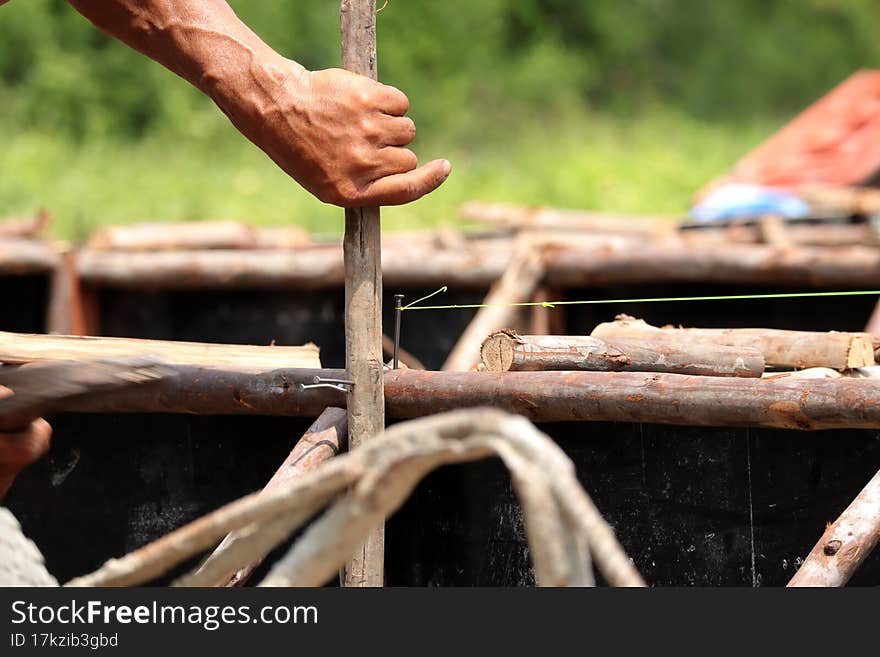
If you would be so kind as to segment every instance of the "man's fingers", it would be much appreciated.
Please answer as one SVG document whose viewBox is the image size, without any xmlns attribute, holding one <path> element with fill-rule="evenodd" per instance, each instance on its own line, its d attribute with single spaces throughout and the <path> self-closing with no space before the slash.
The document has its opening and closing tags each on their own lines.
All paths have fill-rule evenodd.
<svg viewBox="0 0 880 657">
<path fill-rule="evenodd" d="M 388 176 L 377 180 L 369 185 L 363 192 L 363 199 L 361 204 L 366 206 L 381 205 L 402 205 L 416 200 L 435 190 L 447 179 L 451 172 L 451 163 L 446 160 L 436 160 L 410 172 Z"/>
<path fill-rule="evenodd" d="M 397 147 L 386 147 L 379 150 L 380 158 L 380 163 L 375 169 L 373 175 L 379 179 L 392 175 L 406 173 L 415 170 L 418 166 L 418 159 L 414 152 L 408 149 Z"/>
<path fill-rule="evenodd" d="M 416 127 L 414 122 L 409 117 L 398 117 L 384 116 L 381 120 L 382 129 L 379 146 L 406 146 L 414 141 L 416 134 Z"/>
<path fill-rule="evenodd" d="M 0 470 L 20 469 L 39 459 L 48 451 L 52 432 L 49 424 L 44 419 L 37 419 L 26 430 L 18 433 L 0 433 Z"/>
<path fill-rule="evenodd" d="M 379 109 L 385 113 L 392 116 L 401 117 L 407 113 L 410 105 L 408 97 L 401 91 L 394 87 L 387 85 L 381 85 L 382 91 L 379 96 Z"/>
</svg>

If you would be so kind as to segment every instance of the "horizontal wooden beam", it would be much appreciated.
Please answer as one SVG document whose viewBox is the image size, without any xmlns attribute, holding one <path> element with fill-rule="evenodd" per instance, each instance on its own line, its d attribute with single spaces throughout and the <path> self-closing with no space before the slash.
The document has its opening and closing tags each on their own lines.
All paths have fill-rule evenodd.
<svg viewBox="0 0 880 657">
<path fill-rule="evenodd" d="M 211 368 L 230 368 L 243 373 L 275 370 L 280 367 L 297 368 L 320 368 L 319 348 L 312 344 L 301 346 L 257 346 L 180 342 L 121 338 L 103 338 L 56 335 L 43 335 L 0 332 L 0 363 L 17 365 L 27 363 L 53 361 L 84 361 L 114 359 L 126 359 L 149 356 L 157 357 L 166 364 Z"/>
<path fill-rule="evenodd" d="M 859 428 L 880 429 L 880 388 L 871 379 L 802 379 L 791 377 L 759 379 L 708 377 L 653 373 L 563 372 L 454 373 L 399 370 L 384 374 L 387 417 L 405 420 L 463 407 L 489 406 L 521 414 L 536 422 L 581 421 L 637 422 L 691 426 L 768 427 L 804 430 Z M 300 390 L 300 384 L 313 384 L 316 376 L 333 379 L 343 378 L 343 370 L 281 370 L 257 374 L 178 366 L 178 376 L 150 386 L 67 402 L 60 410 L 69 412 L 237 414 L 316 417 L 327 407 L 345 405 L 346 393 L 327 388 Z"/>
<path fill-rule="evenodd" d="M 563 239 L 558 235 L 544 240 L 545 285 L 567 288 L 646 283 L 734 284 L 812 289 L 851 289 L 880 287 L 880 249 L 864 246 L 819 247 L 799 246 L 783 249 L 768 245 L 723 242 L 711 243 L 683 239 L 649 240 L 615 237 Z M 93 285 L 133 288 L 192 289 L 225 287 L 322 289 L 343 286 L 344 276 L 341 246 L 333 244 L 286 251 L 276 250 L 235 251 L 231 250 L 170 251 L 138 253 L 84 250 L 79 259 L 81 279 Z M 405 244 L 390 245 L 383 254 L 384 278 L 389 286 L 425 287 L 447 285 L 454 288 L 487 288 L 503 275 L 513 254 L 513 240 L 469 240 L 462 249 L 438 249 L 426 243 L 408 248 Z"/>
<path fill-rule="evenodd" d="M 6 276 L 40 274 L 45 274 L 53 271 L 59 266 L 61 259 L 59 252 L 43 241 L 14 237 L 0 237 L 0 275 Z"/>
</svg>

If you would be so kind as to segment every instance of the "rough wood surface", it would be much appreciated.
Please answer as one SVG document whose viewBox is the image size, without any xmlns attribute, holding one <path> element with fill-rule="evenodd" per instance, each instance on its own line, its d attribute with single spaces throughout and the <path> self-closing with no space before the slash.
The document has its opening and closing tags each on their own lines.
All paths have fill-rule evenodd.
<svg viewBox="0 0 880 657">
<path fill-rule="evenodd" d="M 38 236 L 48 227 L 52 220 L 52 214 L 46 210 L 40 209 L 33 217 L 21 218 L 12 218 L 0 220 L 0 238 L 16 237 L 19 238 L 34 238 Z"/>
<path fill-rule="evenodd" d="M 202 249 L 253 249 L 257 247 L 257 241 L 254 229 L 242 222 L 230 221 L 165 223 L 159 222 L 102 228 L 94 233 L 88 243 L 88 247 L 95 250 L 150 251 Z"/>
<path fill-rule="evenodd" d="M 809 380 L 790 377 L 759 379 L 689 376 L 676 374 L 613 372 L 479 372 L 457 373 L 399 370 L 385 373 L 386 408 L 388 417 L 398 419 L 414 418 L 463 407 L 490 406 L 523 415 L 537 422 L 594 421 L 640 422 L 692 426 L 772 427 L 806 430 L 857 428 L 880 429 L 880 390 L 874 380 L 854 378 Z M 317 417 L 327 406 L 344 406 L 345 394 L 330 389 L 300 391 L 299 383 L 312 383 L 316 375 L 338 379 L 346 374 L 340 370 L 281 370 L 256 374 L 173 366 L 177 376 L 144 389 L 109 393 L 98 398 L 66 401 L 58 411 L 105 413 L 191 413 L 207 415 L 259 415 Z"/>
<path fill-rule="evenodd" d="M 41 241 L 15 237 L 0 237 L 0 275 L 16 275 L 43 274 L 53 272 L 60 262 L 60 257 L 56 250 L 46 243 Z"/>
<path fill-rule="evenodd" d="M 77 266 L 77 252 L 69 249 L 60 255 L 60 262 L 52 273 L 51 278 L 47 308 L 47 333 L 54 334 L 80 336 L 89 334 L 87 313 L 84 302 Z"/>
<path fill-rule="evenodd" d="M 837 520 L 826 528 L 824 533 L 788 585 L 790 587 L 840 587 L 846 584 L 880 541 L 880 472 L 878 472 Z"/>
<path fill-rule="evenodd" d="M 230 368 L 238 372 L 265 372 L 285 367 L 296 368 L 320 368 L 319 350 L 315 345 L 295 346 L 259 346 L 177 342 L 122 338 L 104 338 L 73 336 L 25 334 L 0 332 L 0 363 L 19 364 L 46 361 L 73 360 L 93 360 L 155 356 L 167 364 L 221 369 Z"/>
<path fill-rule="evenodd" d="M 640 283 L 718 283 L 818 289 L 872 289 L 880 285 L 880 249 L 868 246 L 794 246 L 783 250 L 769 245 L 678 239 L 654 241 L 606 236 L 602 238 L 559 240 L 545 250 L 546 285 L 565 288 Z M 282 251 L 193 251 L 141 253 L 83 250 L 79 265 L 82 279 L 91 284 L 118 287 L 175 289 L 232 288 L 281 288 L 322 289 L 341 286 L 344 281 L 343 257 L 337 245 Z M 384 251 L 383 268 L 386 283 L 395 286 L 485 288 L 497 281 L 509 265 L 513 249 L 512 241 L 476 240 L 459 250 L 440 249 L 426 244 L 408 248 L 399 244 Z M 46 248 L 31 247 L 31 257 L 13 256 L 0 239 L 0 272 L 14 263 L 42 262 L 43 271 L 54 265 L 54 257 L 46 266 Z"/>
<path fill-rule="evenodd" d="M 471 409 L 395 426 L 354 452 L 335 458 L 303 477 L 291 480 L 272 490 L 250 495 L 223 507 L 122 558 L 109 561 L 98 571 L 71 581 L 68 586 L 129 586 L 145 583 L 208 547 L 227 533 L 247 527 L 260 527 L 249 534 L 249 544 L 265 551 L 264 535 L 268 533 L 277 544 L 345 490 L 349 491 L 317 520 L 274 567 L 262 584 L 266 586 L 318 586 L 328 581 L 369 531 L 400 506 L 420 479 L 441 465 L 471 461 L 497 454 L 511 472 L 513 485 L 523 509 L 525 526 L 537 582 L 549 586 L 581 586 L 594 584 L 593 563 L 608 583 L 618 586 L 641 586 L 645 584 L 575 475 L 574 465 L 556 444 L 527 421 L 490 409 Z"/>
<path fill-rule="evenodd" d="M 605 340 L 622 339 L 649 339 L 660 336 L 680 340 L 683 345 L 702 343 L 728 346 L 738 348 L 753 348 L 762 351 L 768 367 L 797 368 L 827 367 L 840 370 L 864 367 L 874 365 L 874 345 L 871 337 L 863 334 L 806 332 L 769 329 L 704 329 L 696 328 L 654 327 L 641 320 L 622 315 L 615 322 L 601 324 L 594 329 L 591 336 Z"/>
<path fill-rule="evenodd" d="M 323 463 L 346 449 L 348 427 L 346 410 L 338 408 L 327 408 L 300 439 L 291 452 L 264 488 L 264 492 L 275 489 L 288 482 L 315 470 Z M 265 552 L 258 551 L 251 545 L 243 554 L 241 548 L 257 529 L 252 527 L 229 533 L 213 552 L 192 574 L 177 583 L 182 586 L 243 586 L 274 545 L 268 547 Z"/>
<path fill-rule="evenodd" d="M 683 343 L 679 340 L 659 336 L 646 339 L 622 339 L 604 340 L 583 336 L 522 336 L 510 331 L 496 331 L 482 343 L 481 356 L 487 370 L 491 372 L 564 370 L 649 372 L 668 372 L 707 376 L 761 377 L 764 371 L 764 356 L 758 349 L 726 347 L 702 343 Z"/>
<path fill-rule="evenodd" d="M 472 201 L 462 206 L 460 214 L 463 219 L 483 222 L 517 229 L 536 230 L 567 230 L 600 233 L 642 235 L 648 236 L 662 234 L 675 225 L 674 219 L 666 216 L 635 216 L 542 207 L 532 208 L 512 205 Z"/>
<path fill-rule="evenodd" d="M 785 246 L 789 247 L 793 245 L 834 247 L 835 246 L 871 245 L 873 238 L 870 227 L 866 222 L 856 224 L 823 224 L 809 225 L 785 224 Z M 766 231 L 760 226 L 735 224 L 727 227 L 702 227 L 698 230 L 681 231 L 680 238 L 683 242 L 696 246 L 707 243 L 743 243 L 750 244 L 768 242 Z"/>
<path fill-rule="evenodd" d="M 95 285 L 130 288 L 197 289 L 224 287 L 249 289 L 270 288 L 323 289 L 342 286 L 345 280 L 342 248 L 338 244 L 285 251 L 195 251 L 136 253 L 84 250 L 80 258 L 80 272 L 83 280 Z M 439 250 L 432 246 L 418 245 L 411 247 L 399 245 L 383 253 L 383 275 L 388 284 L 416 287 L 446 284 L 452 287 L 481 288 L 489 285 L 500 277 L 510 260 L 511 248 L 496 245 L 486 249 L 477 244 L 461 251 Z M 0 241 L 0 272 L 3 268 L 2 245 Z"/>
<path fill-rule="evenodd" d="M 542 249 L 529 235 L 523 235 L 518 241 L 517 248 L 509 266 L 499 281 L 493 285 L 484 301 L 485 307 L 480 309 L 462 334 L 447 358 L 443 366 L 443 371 L 467 371 L 479 361 L 482 341 L 488 333 L 511 325 L 518 309 L 509 304 L 529 302 L 544 276 Z"/>
<path fill-rule="evenodd" d="M 356 450 L 384 430 L 385 416 L 383 381 L 384 361 L 382 355 L 382 274 L 380 208 L 354 208 L 345 210 L 345 233 L 343 243 L 345 270 L 345 313 L 346 369 L 353 384 L 348 395 L 349 449 Z M 350 71 L 377 81 L 376 0 L 342 0 L 340 13 L 343 66 Z M 380 523 L 365 535 L 363 545 L 351 557 L 344 569 L 342 576 L 344 586 L 379 587 L 384 586 L 384 526 Z"/>
</svg>

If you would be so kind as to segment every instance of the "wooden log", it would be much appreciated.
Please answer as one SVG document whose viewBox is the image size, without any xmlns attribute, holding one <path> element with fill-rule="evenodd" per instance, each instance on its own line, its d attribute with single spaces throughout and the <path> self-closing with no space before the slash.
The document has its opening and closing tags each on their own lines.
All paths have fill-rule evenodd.
<svg viewBox="0 0 880 657">
<path fill-rule="evenodd" d="M 873 216 L 880 215 L 880 190 L 872 187 L 850 187 L 821 185 L 816 184 L 800 186 L 797 190 L 798 195 L 818 210 L 836 212 L 846 215 Z"/>
<path fill-rule="evenodd" d="M 60 262 L 60 257 L 56 250 L 44 242 L 35 240 L 12 237 L 8 238 L 0 237 L 0 275 L 19 275 L 44 274 L 53 272 Z"/>
<path fill-rule="evenodd" d="M 819 224 L 813 225 L 785 224 L 785 232 L 786 246 L 794 245 L 835 247 L 872 244 L 872 234 L 868 224 L 859 223 L 857 224 Z M 709 243 L 738 243 L 749 244 L 772 243 L 767 238 L 766 230 L 760 226 L 736 224 L 722 228 L 709 227 L 679 232 L 679 239 L 691 245 Z"/>
<path fill-rule="evenodd" d="M 510 305 L 530 301 L 544 274 L 542 250 L 529 235 L 525 235 L 519 239 L 516 252 L 508 268 L 498 282 L 493 285 L 484 302 L 487 307 L 481 308 L 460 337 L 443 366 L 443 371 L 467 371 L 480 360 L 480 347 L 485 336 L 492 331 L 504 328 L 512 323 L 518 309 Z"/>
<path fill-rule="evenodd" d="M 637 283 L 713 283 L 786 286 L 795 287 L 851 289 L 872 288 L 880 283 L 880 249 L 861 246 L 828 248 L 816 247 L 801 247 L 782 250 L 767 245 L 733 244 L 704 245 L 699 249 L 685 242 L 646 242 L 635 250 L 610 243 L 603 247 L 556 246 L 546 251 L 547 284 L 568 287 L 583 287 Z"/>
<path fill-rule="evenodd" d="M 266 227 L 252 228 L 252 232 L 255 238 L 257 249 L 282 250 L 301 249 L 312 245 L 312 241 L 308 231 L 303 228 L 297 227 L 283 226 L 285 227 Z"/>
<path fill-rule="evenodd" d="M 667 232 L 670 225 L 675 227 L 675 220 L 667 216 L 638 216 L 549 208 L 545 207 L 533 208 L 503 204 L 485 203 L 473 201 L 462 206 L 460 216 L 464 219 L 531 231 L 540 230 L 565 230 L 601 233 L 653 236 Z"/>
<path fill-rule="evenodd" d="M 674 374 L 614 372 L 477 372 L 457 373 L 398 370 L 385 373 L 386 409 L 389 418 L 402 419 L 419 417 L 462 407 L 491 406 L 523 415 L 537 422 L 590 421 L 640 422 L 688 426 L 770 427 L 803 430 L 880 428 L 880 389 L 872 379 L 832 379 L 698 377 Z M 114 392 L 95 398 L 68 400 L 57 410 L 65 412 L 108 413 L 190 413 L 208 415 L 260 415 L 317 417 L 326 407 L 345 405 L 345 394 L 331 389 L 300 390 L 299 383 L 314 383 L 314 377 L 341 378 L 345 373 L 339 370 L 280 370 L 256 374 L 180 366 L 174 366 L 177 376 L 140 390 Z"/>
<path fill-rule="evenodd" d="M 230 221 L 201 221 L 176 223 L 153 222 L 103 228 L 94 233 L 88 243 L 88 248 L 96 250 L 140 251 L 184 250 L 203 249 L 254 249 L 257 245 L 257 240 L 253 229 L 242 222 Z"/>
<path fill-rule="evenodd" d="M 0 332 L 0 363 L 13 364 L 68 360 L 79 361 L 114 359 L 127 359 L 149 356 L 159 357 L 166 364 L 218 369 L 230 368 L 238 372 L 263 372 L 285 367 L 290 368 L 320 368 L 319 350 L 315 345 L 295 346 L 253 346 L 161 341 L 123 338 L 103 338 L 72 336 L 23 334 Z"/>
<path fill-rule="evenodd" d="M 788 585 L 790 587 L 840 587 L 846 584 L 880 541 L 880 472 L 878 472 L 837 520 L 826 528 L 824 533 Z"/>
<path fill-rule="evenodd" d="M 763 352 L 767 367 L 800 368 L 825 367 L 840 370 L 864 367 L 874 365 L 874 347 L 871 337 L 864 334 L 807 332 L 769 329 L 710 329 L 665 327 L 661 329 L 627 316 L 621 316 L 615 322 L 601 324 L 595 328 L 591 335 L 597 338 L 609 340 L 624 339 L 649 339 L 663 335 L 672 340 L 679 340 L 683 345 L 703 343 L 741 348 L 754 348 Z"/>
<path fill-rule="evenodd" d="M 52 217 L 51 213 L 44 209 L 40 209 L 33 217 L 6 219 L 0 221 L 0 238 L 35 238 L 47 228 L 52 221 Z"/>
<path fill-rule="evenodd" d="M 557 370 L 655 372 L 667 372 L 706 376 L 761 377 L 764 371 L 764 356 L 758 349 L 726 347 L 703 343 L 685 343 L 676 339 L 670 340 L 663 335 L 646 339 L 618 339 L 606 341 L 584 336 L 521 336 L 509 331 L 499 331 L 490 335 L 482 344 L 481 355 L 487 370 L 491 372 Z"/>
<path fill-rule="evenodd" d="M 345 281 L 342 249 L 335 245 L 287 251 L 198 251 L 139 253 L 126 253 L 86 250 L 80 256 L 80 271 L 82 279 L 94 285 L 126 288 L 207 289 L 221 287 L 251 289 L 292 288 L 308 290 L 342 287 Z M 510 248 L 472 248 L 462 251 L 437 250 L 429 246 L 404 247 L 400 245 L 383 256 L 383 275 L 388 284 L 412 287 L 427 287 L 444 284 L 458 288 L 485 288 L 501 276 L 511 257 Z M 0 242 L 0 273 L 3 269 L 2 246 Z"/>
<path fill-rule="evenodd" d="M 545 250 L 545 285 L 564 288 L 650 283 L 710 283 L 798 287 L 809 289 L 871 289 L 880 285 L 880 249 L 866 246 L 828 247 L 799 246 L 782 250 L 762 244 L 704 243 L 686 240 L 636 241 L 611 237 L 587 241 L 573 238 L 568 245 L 557 240 Z M 286 251 L 199 251 L 127 253 L 86 250 L 80 256 L 80 272 L 83 280 L 94 285 L 133 288 L 198 289 L 222 287 L 324 289 L 344 285 L 343 257 L 337 245 Z M 409 248 L 399 245 L 385 252 L 383 259 L 384 278 L 388 285 L 416 287 L 486 288 L 499 279 L 508 266 L 513 252 L 510 243 L 500 242 L 490 246 L 471 244 L 465 250 L 441 250 L 425 245 Z M 0 273 L 8 266 L 23 259 L 6 250 L 0 239 Z M 55 262 L 54 257 L 41 269 L 48 271 Z"/>
<path fill-rule="evenodd" d="M 263 489 L 263 494 L 276 489 L 293 480 L 315 470 L 319 466 L 342 451 L 346 448 L 348 425 L 346 410 L 338 408 L 327 408 L 301 438 L 276 472 Z M 186 580 L 178 583 L 184 586 L 241 586 L 245 584 L 254 570 L 261 564 L 265 554 L 259 555 L 249 563 L 237 568 L 228 569 L 222 562 L 224 555 L 228 556 L 235 549 L 234 544 L 246 534 L 242 530 L 228 534 L 207 560 L 201 564 L 195 573 Z"/>
<path fill-rule="evenodd" d="M 87 327 L 88 322 L 76 263 L 77 253 L 73 250 L 68 250 L 61 254 L 61 260 L 52 274 L 51 278 L 47 308 L 47 332 L 51 334 L 80 336 L 89 334 Z"/>
<path fill-rule="evenodd" d="M 380 211 L 378 207 L 346 209 L 344 238 L 346 370 L 353 383 L 348 398 L 349 445 L 351 450 L 356 450 L 369 440 L 383 432 L 385 427 L 385 411 L 383 381 L 384 361 L 382 357 L 382 275 Z M 377 80 L 376 0 L 342 0 L 340 13 L 343 66 L 351 72 Z M 384 524 L 380 523 L 367 536 L 362 546 L 347 563 L 342 575 L 343 585 L 351 587 L 380 587 L 384 585 Z"/>
</svg>

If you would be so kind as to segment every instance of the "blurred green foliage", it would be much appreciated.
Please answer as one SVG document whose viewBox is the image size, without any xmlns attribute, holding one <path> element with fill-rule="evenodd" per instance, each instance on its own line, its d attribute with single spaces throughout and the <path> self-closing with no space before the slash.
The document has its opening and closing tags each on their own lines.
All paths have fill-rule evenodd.
<svg viewBox="0 0 880 657">
<path fill-rule="evenodd" d="M 483 136 L 487 126 L 500 126 L 499 134 L 525 113 L 549 113 L 581 104 L 630 112 L 645 103 L 669 102 L 702 119 L 794 111 L 859 67 L 880 63 L 880 15 L 875 0 L 458 0 L 437 2 L 392 0 L 380 15 L 380 64 L 383 80 L 404 88 L 413 97 L 415 117 L 428 133 L 441 131 Z M 213 113 L 208 102 L 160 68 L 96 31 L 61 0 L 14 0 L 0 12 L 0 94 L 6 126 L 60 130 L 77 137 L 110 134 L 136 138 L 156 128 L 194 130 Z M 279 51 L 313 69 L 339 65 L 337 0 L 235 0 L 230 2 L 248 24 Z"/>
<path fill-rule="evenodd" d="M 452 158 L 457 171 L 444 190 L 408 209 L 389 211 L 391 224 L 432 223 L 452 218 L 456 203 L 469 197 L 643 211 L 684 210 L 690 191 L 718 173 L 774 127 L 859 68 L 880 66 L 880 14 L 875 0 L 449 0 L 440 2 L 391 0 L 380 15 L 380 78 L 407 91 L 419 129 L 418 152 Z M 183 219 L 236 215 L 262 222 L 298 221 L 308 224 L 339 216 L 290 183 L 236 133 L 210 101 L 158 65 L 103 35 L 61 0 L 14 0 L 0 9 L 0 216 L 46 203 L 60 215 L 62 233 L 70 235 L 100 222 L 150 218 Z M 312 69 L 339 66 L 338 0 L 230 0 L 243 20 L 280 52 Z"/>
</svg>

